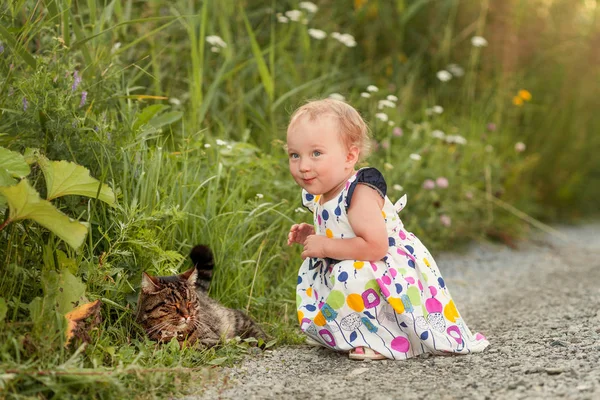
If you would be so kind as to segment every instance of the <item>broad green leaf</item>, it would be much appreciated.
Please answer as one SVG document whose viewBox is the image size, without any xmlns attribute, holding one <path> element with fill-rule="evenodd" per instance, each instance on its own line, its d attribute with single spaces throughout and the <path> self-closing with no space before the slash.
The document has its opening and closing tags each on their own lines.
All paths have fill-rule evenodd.
<svg viewBox="0 0 600 400">
<path fill-rule="evenodd" d="M 183 113 L 179 111 L 172 111 L 156 116 L 149 121 L 149 124 L 156 128 L 159 128 L 173 123 L 177 121 L 183 117 Z"/>
<path fill-rule="evenodd" d="M 39 164 L 42 169 L 46 181 L 47 191 L 47 199 L 50 200 L 67 195 L 80 195 L 99 199 L 111 205 L 115 204 L 115 196 L 111 188 L 107 184 L 102 184 L 96 179 L 91 177 L 88 169 L 84 167 L 68 161 L 49 161 L 44 157 L 39 158 Z M 97 192 L 101 184 L 101 189 L 99 193 Z"/>
<path fill-rule="evenodd" d="M 16 181 L 6 169 L 0 167 L 0 186 L 11 186 L 17 183 L 16 182 Z M 0 202 L 2 201 L 1 199 Z"/>
<path fill-rule="evenodd" d="M 155 115 L 164 110 L 168 108 L 168 106 L 160 104 L 151 105 L 146 107 L 142 110 L 136 115 L 136 120 L 134 123 L 132 128 L 135 133 L 138 129 L 142 126 L 150 121 Z"/>
<path fill-rule="evenodd" d="M 56 257 L 58 261 L 60 271 L 61 270 L 67 270 L 74 274 L 76 274 L 78 270 L 78 264 L 76 260 L 74 259 L 69 258 L 63 251 L 56 249 L 55 248 L 56 253 Z"/>
<path fill-rule="evenodd" d="M 44 311 L 44 303 L 42 297 L 36 297 L 28 304 L 28 308 L 30 312 L 30 317 L 35 326 L 43 321 Z"/>
<path fill-rule="evenodd" d="M 0 170 L 3 169 L 7 171 L 11 176 L 18 178 L 22 178 L 26 176 L 30 173 L 30 169 L 24 158 L 20 153 L 9 150 L 3 147 L 0 147 Z M 6 185 L 0 181 L 1 187 Z"/>
<path fill-rule="evenodd" d="M 87 233 L 87 224 L 72 220 L 67 216 L 58 210 L 49 202 L 40 198 L 38 193 L 29 183 L 25 178 L 16 185 L 7 187 L 0 187 L 0 192 L 6 199 L 9 205 L 10 212 L 9 219 L 13 221 L 25 219 L 31 219 L 43 226 L 51 231 L 74 248 L 78 248 L 83 242 Z"/>
<path fill-rule="evenodd" d="M 87 302 L 85 295 L 86 285 L 79 279 L 65 269 L 58 272 L 50 270 L 42 274 L 44 282 L 44 289 L 45 297 L 51 299 L 53 304 L 57 306 L 56 310 L 63 315 L 69 312 L 80 305 Z"/>
</svg>

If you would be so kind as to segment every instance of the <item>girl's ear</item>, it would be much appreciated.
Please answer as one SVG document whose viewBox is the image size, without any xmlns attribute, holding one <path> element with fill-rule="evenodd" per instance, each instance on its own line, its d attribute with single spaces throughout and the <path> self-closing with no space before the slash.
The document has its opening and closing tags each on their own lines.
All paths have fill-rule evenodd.
<svg viewBox="0 0 600 400">
<path fill-rule="evenodd" d="M 351 146 L 348 151 L 346 162 L 351 163 L 353 167 L 358 161 L 359 155 L 360 155 L 360 151 L 358 147 L 356 146 Z"/>
</svg>

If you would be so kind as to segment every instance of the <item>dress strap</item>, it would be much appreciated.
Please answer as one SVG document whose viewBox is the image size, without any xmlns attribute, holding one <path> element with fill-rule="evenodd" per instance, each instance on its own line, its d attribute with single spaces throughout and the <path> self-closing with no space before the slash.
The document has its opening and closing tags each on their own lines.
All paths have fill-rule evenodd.
<svg viewBox="0 0 600 400">
<path fill-rule="evenodd" d="M 383 176 L 380 171 L 372 167 L 368 167 L 359 170 L 356 175 L 354 181 L 350 185 L 347 192 L 346 201 L 346 209 L 350 206 L 352 197 L 357 184 L 364 184 L 368 186 L 377 191 L 382 198 L 385 198 L 387 191 L 387 185 Z"/>
</svg>

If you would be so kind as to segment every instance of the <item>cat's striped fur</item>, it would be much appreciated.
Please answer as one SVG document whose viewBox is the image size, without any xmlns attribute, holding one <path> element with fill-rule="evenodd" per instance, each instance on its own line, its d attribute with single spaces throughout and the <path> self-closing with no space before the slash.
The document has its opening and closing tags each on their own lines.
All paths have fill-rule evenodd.
<svg viewBox="0 0 600 400">
<path fill-rule="evenodd" d="M 207 294 L 214 266 L 213 256 L 209 248 L 199 244 L 192 249 L 190 256 L 194 264 L 193 268 L 179 275 L 165 276 L 151 276 L 144 272 L 138 303 L 136 321 L 142 325 L 150 339 L 160 342 L 167 342 L 176 337 L 181 344 L 185 343 L 190 345 L 199 343 L 206 346 L 213 346 L 221 341 L 237 337 L 262 339 L 266 341 L 267 337 L 261 328 L 249 317 L 241 311 L 228 308 L 211 298 Z"/>
</svg>

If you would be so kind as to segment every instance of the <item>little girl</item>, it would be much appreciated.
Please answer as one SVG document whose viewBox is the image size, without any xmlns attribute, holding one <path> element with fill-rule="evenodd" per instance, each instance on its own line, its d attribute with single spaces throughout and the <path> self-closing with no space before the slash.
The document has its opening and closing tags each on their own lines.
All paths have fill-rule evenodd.
<svg viewBox="0 0 600 400">
<path fill-rule="evenodd" d="M 297 294 L 298 317 L 302 331 L 319 344 L 336 350 L 349 351 L 350 359 L 405 359 L 425 353 L 444 354 L 464 354 L 483 351 L 489 344 L 482 334 L 473 335 L 460 315 L 432 256 L 418 238 L 405 230 L 394 206 L 386 196 L 386 183 L 380 172 L 374 168 L 355 169 L 355 165 L 367 154 L 370 141 L 366 124 L 355 109 L 342 101 L 326 99 L 307 103 L 293 113 L 287 132 L 287 144 L 290 172 L 302 189 L 303 204 L 314 213 L 314 226 L 304 223 L 292 225 L 288 238 L 288 245 L 295 243 L 303 245 L 303 263 L 298 273 Z"/>
</svg>

